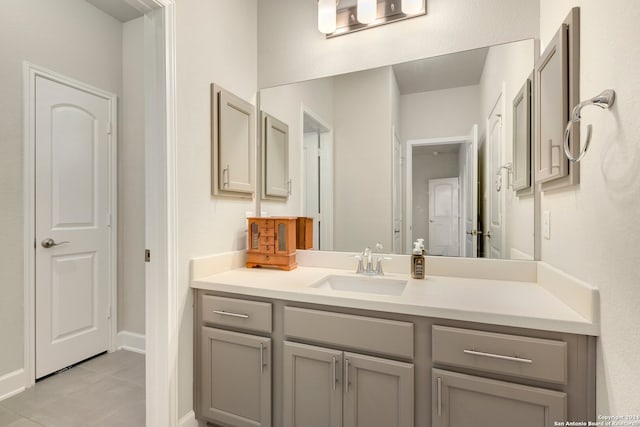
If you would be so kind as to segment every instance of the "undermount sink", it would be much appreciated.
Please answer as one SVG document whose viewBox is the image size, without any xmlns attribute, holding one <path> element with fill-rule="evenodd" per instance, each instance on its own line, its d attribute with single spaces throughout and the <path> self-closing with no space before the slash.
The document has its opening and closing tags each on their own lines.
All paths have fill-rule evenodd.
<svg viewBox="0 0 640 427">
<path fill-rule="evenodd" d="M 355 276 L 350 276 L 330 275 L 309 286 L 310 288 L 323 289 L 337 291 L 343 291 L 396 296 L 400 296 L 403 292 L 407 284 L 406 280 L 391 279 L 379 277 Z"/>
</svg>

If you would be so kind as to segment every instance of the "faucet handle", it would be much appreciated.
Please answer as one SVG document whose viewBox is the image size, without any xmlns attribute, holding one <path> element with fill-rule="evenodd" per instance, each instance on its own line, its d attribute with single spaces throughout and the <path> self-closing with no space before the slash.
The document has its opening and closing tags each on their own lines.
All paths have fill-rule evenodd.
<svg viewBox="0 0 640 427">
<path fill-rule="evenodd" d="M 363 255 L 357 254 L 353 256 L 358 262 L 356 273 L 357 274 L 361 274 L 364 272 L 363 259 Z"/>
<path fill-rule="evenodd" d="M 375 274 L 378 275 L 384 275 L 383 269 L 382 266 L 382 261 L 385 260 L 391 260 L 392 258 L 393 257 L 384 256 L 380 256 L 377 258 Z"/>
<path fill-rule="evenodd" d="M 381 253 L 383 249 L 383 246 L 381 242 L 377 242 L 375 246 L 375 252 Z"/>
</svg>

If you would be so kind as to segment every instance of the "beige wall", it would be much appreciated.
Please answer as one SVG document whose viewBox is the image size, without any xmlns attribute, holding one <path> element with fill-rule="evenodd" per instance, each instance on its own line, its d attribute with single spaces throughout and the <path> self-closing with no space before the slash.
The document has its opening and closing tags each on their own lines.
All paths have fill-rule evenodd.
<svg viewBox="0 0 640 427">
<path fill-rule="evenodd" d="M 474 85 L 410 94 L 401 96 L 402 135 L 404 140 L 468 135 L 473 124 L 478 124 L 480 120 L 480 89 L 479 85 Z"/>
<path fill-rule="evenodd" d="M 145 160 L 144 145 L 145 141 L 144 124 L 144 17 L 122 24 L 122 98 L 120 103 L 121 131 L 118 147 L 118 306 L 118 331 L 125 331 L 145 335 L 145 266 L 142 255 L 145 247 Z"/>
<path fill-rule="evenodd" d="M 259 68 L 259 87 L 266 87 L 365 69 L 480 47 L 539 36 L 538 1 L 524 0 L 427 0 L 427 15 L 402 22 L 327 40 L 317 29 L 317 5 L 315 1 L 287 0 L 258 1 L 260 19 L 258 28 L 259 40 L 258 58 Z"/>
<path fill-rule="evenodd" d="M 337 76 L 334 81 L 334 249 L 340 251 L 361 251 L 366 247 L 373 247 L 376 242 L 381 242 L 385 248 L 391 248 L 392 221 L 391 216 L 391 196 L 392 174 L 391 163 L 392 143 L 391 134 L 393 113 L 392 102 L 392 86 L 396 81 L 390 66 L 371 70 Z"/>
<path fill-rule="evenodd" d="M 601 300 L 601 336 L 598 341 L 597 370 L 597 412 L 601 414 L 640 414 L 640 308 L 640 226 L 638 220 L 640 209 L 640 99 L 638 71 L 640 64 L 640 3 L 636 0 L 617 0 L 604 2 L 596 0 L 541 0 L 541 50 L 548 43 L 572 6 L 581 6 L 581 73 L 580 96 L 582 100 L 595 96 L 605 89 L 615 89 L 617 96 L 616 103 L 610 112 L 588 107 L 584 111 L 581 129 L 584 137 L 587 124 L 593 124 L 593 139 L 587 156 L 581 163 L 581 181 L 578 187 L 543 195 L 542 210 L 551 212 L 551 240 L 542 239 L 542 260 L 598 287 Z"/>
<path fill-rule="evenodd" d="M 178 256 L 179 306 L 182 312 L 179 340 L 179 416 L 183 415 L 193 409 L 193 364 L 192 360 L 193 324 L 188 272 L 190 258 L 246 248 L 246 211 L 254 211 L 256 202 L 211 196 L 210 178 L 211 174 L 210 149 L 210 85 L 213 81 L 239 97 L 254 103 L 257 87 L 257 0 L 180 0 L 176 2 L 177 60 L 177 156 Z"/>
<path fill-rule="evenodd" d="M 0 342 L 2 346 L 0 353 L 0 375 L 23 368 L 23 302 L 24 298 L 23 275 L 23 189 L 22 182 L 23 166 L 22 103 L 22 64 L 25 60 L 100 88 L 120 95 L 122 83 L 122 28 L 121 23 L 99 11 L 84 1 L 78 0 L 51 1 L 47 0 L 23 0 L 14 2 L 3 2 L 0 11 L 0 242 Z"/>
</svg>

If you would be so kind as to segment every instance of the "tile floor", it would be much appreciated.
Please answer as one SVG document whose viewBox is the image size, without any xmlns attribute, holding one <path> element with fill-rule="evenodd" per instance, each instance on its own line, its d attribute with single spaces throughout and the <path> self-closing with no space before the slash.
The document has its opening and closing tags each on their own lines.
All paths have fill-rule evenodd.
<svg viewBox="0 0 640 427">
<path fill-rule="evenodd" d="M 0 427 L 145 427 L 145 374 L 144 355 L 126 351 L 118 351 L 113 353 L 103 355 L 80 364 L 66 371 L 37 382 L 35 386 L 19 394 L 0 402 Z"/>
</svg>

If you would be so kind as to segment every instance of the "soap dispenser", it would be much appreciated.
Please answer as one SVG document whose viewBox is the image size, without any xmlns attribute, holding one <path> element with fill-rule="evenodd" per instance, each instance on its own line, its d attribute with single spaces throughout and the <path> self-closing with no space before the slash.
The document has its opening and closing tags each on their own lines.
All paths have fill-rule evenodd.
<svg viewBox="0 0 640 427">
<path fill-rule="evenodd" d="M 420 242 L 416 241 L 414 244 L 413 253 L 411 259 L 411 272 L 412 278 L 417 279 L 424 279 L 425 275 L 425 258 L 423 254 L 423 250 L 420 246 Z"/>
</svg>

